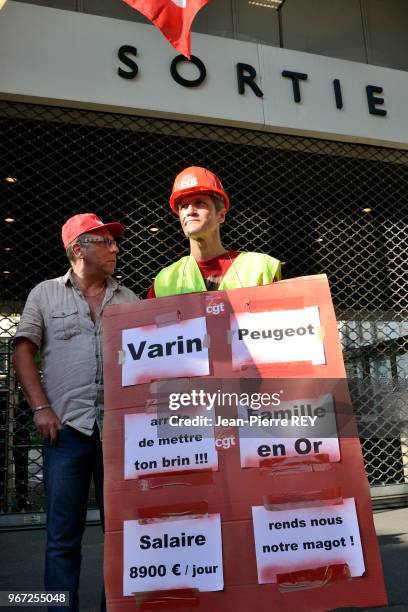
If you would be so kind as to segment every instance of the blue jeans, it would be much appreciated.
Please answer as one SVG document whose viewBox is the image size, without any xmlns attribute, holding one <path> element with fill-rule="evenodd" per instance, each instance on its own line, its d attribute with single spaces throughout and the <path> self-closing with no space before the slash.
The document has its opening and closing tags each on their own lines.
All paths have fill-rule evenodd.
<svg viewBox="0 0 408 612">
<path fill-rule="evenodd" d="M 69 612 L 79 612 L 78 591 L 82 554 L 81 545 L 86 519 L 89 491 L 92 477 L 95 485 L 95 492 L 103 527 L 104 523 L 103 504 L 103 469 L 102 446 L 97 426 L 95 424 L 93 435 L 89 437 L 68 426 L 64 426 L 59 432 L 56 444 L 52 446 L 46 438 L 43 443 L 44 482 L 47 499 L 47 542 L 45 566 L 45 590 L 50 591 L 69 591 L 70 596 Z M 102 588 L 101 610 L 106 610 L 104 592 Z M 61 612 L 61 607 L 49 606 L 48 611 Z"/>
</svg>

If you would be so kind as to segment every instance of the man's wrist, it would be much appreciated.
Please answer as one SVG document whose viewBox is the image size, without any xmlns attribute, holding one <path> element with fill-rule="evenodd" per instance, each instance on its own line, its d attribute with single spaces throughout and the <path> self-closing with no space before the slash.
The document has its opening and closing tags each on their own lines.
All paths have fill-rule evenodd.
<svg viewBox="0 0 408 612">
<path fill-rule="evenodd" d="M 46 409 L 50 409 L 51 407 L 51 405 L 47 403 L 39 405 L 38 405 L 32 408 L 33 415 L 40 411 Z"/>
</svg>

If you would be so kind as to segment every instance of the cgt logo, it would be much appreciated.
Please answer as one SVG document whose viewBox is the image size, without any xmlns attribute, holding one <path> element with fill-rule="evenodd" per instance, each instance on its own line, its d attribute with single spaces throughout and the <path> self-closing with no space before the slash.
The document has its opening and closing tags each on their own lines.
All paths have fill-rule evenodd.
<svg viewBox="0 0 408 612">
<path fill-rule="evenodd" d="M 225 312 L 225 308 L 224 303 L 217 299 L 218 298 L 214 298 L 209 301 L 209 302 L 206 307 L 206 313 L 210 315 L 218 315 Z"/>
<path fill-rule="evenodd" d="M 193 176 L 185 176 L 181 181 L 179 187 L 180 189 L 184 189 L 194 187 L 198 185 L 198 181 L 197 177 Z"/>
<path fill-rule="evenodd" d="M 236 446 L 236 442 L 235 437 L 234 435 L 228 435 L 230 436 L 225 436 L 217 437 L 215 441 L 215 445 L 217 449 L 229 449 Z"/>
</svg>

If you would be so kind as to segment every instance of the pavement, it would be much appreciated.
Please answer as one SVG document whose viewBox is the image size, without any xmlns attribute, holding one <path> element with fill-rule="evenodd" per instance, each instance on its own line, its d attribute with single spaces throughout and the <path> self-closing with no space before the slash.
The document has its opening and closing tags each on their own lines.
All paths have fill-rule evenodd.
<svg viewBox="0 0 408 612">
<path fill-rule="evenodd" d="M 374 520 L 379 541 L 389 604 L 387 608 L 342 608 L 340 612 L 348 612 L 352 610 L 404 612 L 408 612 L 408 508 L 375 511 Z M 0 533 L 0 590 L 42 590 L 43 561 L 45 540 L 45 529 L 24 529 L 26 530 L 4 531 Z M 85 532 L 83 542 L 83 560 L 80 590 L 80 612 L 97 612 L 102 574 L 102 560 L 103 538 L 100 526 L 88 526 Z M 41 612 L 43 607 L 23 607 L 24 612 Z M 7 610 L 15 610 L 15 608 L 2 607 L 0 611 Z"/>
</svg>

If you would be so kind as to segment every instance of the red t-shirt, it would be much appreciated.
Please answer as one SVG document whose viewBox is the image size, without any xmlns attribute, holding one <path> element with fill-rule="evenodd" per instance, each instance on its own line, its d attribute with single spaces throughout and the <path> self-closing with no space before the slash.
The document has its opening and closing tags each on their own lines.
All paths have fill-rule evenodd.
<svg viewBox="0 0 408 612">
<path fill-rule="evenodd" d="M 198 266 L 203 277 L 207 290 L 212 291 L 218 289 L 222 279 L 239 253 L 238 251 L 230 250 L 212 259 L 201 261 L 197 261 Z M 154 283 L 153 283 L 148 292 L 146 299 L 155 298 Z"/>
</svg>

